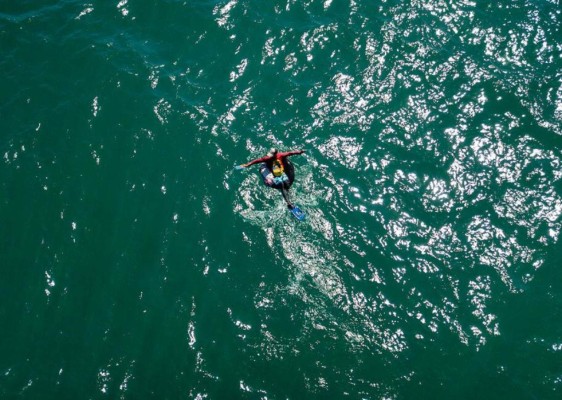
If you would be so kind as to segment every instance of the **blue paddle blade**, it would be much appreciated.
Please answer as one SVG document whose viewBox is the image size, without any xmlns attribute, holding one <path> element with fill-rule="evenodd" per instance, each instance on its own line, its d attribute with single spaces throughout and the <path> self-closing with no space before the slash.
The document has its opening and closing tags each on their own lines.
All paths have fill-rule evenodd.
<svg viewBox="0 0 562 400">
<path fill-rule="evenodd" d="M 298 206 L 294 206 L 290 211 L 295 218 L 300 221 L 304 221 L 306 219 L 306 215 Z"/>
<path fill-rule="evenodd" d="M 233 168 L 236 170 L 241 170 L 245 168 L 245 167 L 241 165 L 238 165 Z"/>
</svg>

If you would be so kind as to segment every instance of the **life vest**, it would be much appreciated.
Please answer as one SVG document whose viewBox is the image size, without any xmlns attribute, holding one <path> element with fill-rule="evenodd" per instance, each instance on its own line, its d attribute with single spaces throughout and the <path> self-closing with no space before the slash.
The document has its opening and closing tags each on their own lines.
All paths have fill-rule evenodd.
<svg viewBox="0 0 562 400">
<path fill-rule="evenodd" d="M 282 162 L 278 159 L 277 159 L 273 161 L 272 170 L 273 175 L 276 177 L 280 177 L 284 172 L 284 167 Z"/>
</svg>

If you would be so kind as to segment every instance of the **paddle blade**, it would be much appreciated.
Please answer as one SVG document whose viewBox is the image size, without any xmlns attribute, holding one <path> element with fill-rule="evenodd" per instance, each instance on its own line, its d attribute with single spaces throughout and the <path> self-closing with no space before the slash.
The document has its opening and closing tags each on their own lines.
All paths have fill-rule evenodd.
<svg viewBox="0 0 562 400">
<path fill-rule="evenodd" d="M 304 221 L 306 219 L 306 215 L 298 206 L 294 206 L 290 211 L 295 218 L 300 221 Z"/>
</svg>

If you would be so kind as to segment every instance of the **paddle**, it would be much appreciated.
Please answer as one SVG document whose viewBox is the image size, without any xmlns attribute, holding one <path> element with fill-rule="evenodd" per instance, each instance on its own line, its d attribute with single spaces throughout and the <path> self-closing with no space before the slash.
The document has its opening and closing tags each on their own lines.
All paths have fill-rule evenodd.
<svg viewBox="0 0 562 400">
<path fill-rule="evenodd" d="M 303 221 L 306 219 L 306 214 L 302 211 L 298 205 L 295 205 L 290 211 L 294 217 L 298 220 L 302 222 Z"/>
</svg>

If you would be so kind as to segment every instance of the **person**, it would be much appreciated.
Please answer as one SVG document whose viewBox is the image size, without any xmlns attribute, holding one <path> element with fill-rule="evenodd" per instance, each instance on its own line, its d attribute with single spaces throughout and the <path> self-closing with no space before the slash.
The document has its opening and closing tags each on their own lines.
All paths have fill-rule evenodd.
<svg viewBox="0 0 562 400">
<path fill-rule="evenodd" d="M 303 154 L 306 150 L 299 150 L 284 152 L 279 152 L 276 148 L 272 148 L 267 155 L 253 160 L 245 164 L 243 164 L 239 167 L 246 168 L 256 164 L 260 164 L 259 170 L 265 184 L 270 187 L 275 188 L 280 190 L 289 209 L 295 208 L 289 199 L 288 191 L 294 180 L 294 167 L 287 157 Z"/>
</svg>

